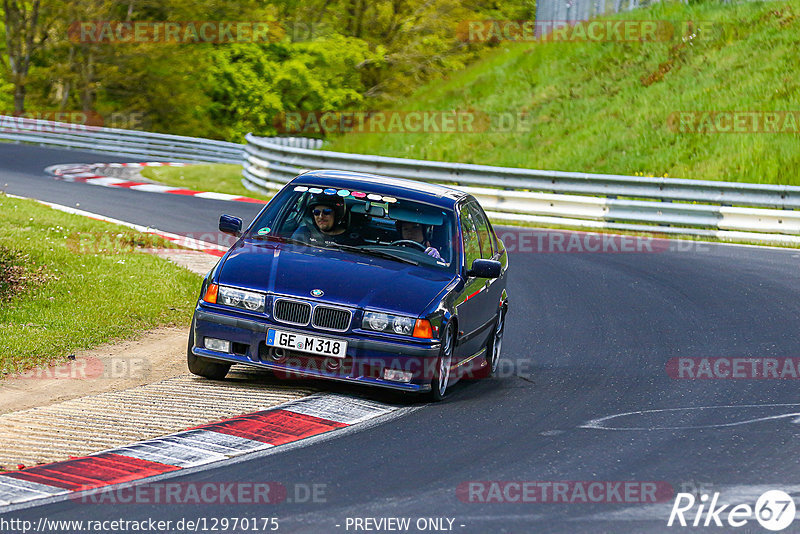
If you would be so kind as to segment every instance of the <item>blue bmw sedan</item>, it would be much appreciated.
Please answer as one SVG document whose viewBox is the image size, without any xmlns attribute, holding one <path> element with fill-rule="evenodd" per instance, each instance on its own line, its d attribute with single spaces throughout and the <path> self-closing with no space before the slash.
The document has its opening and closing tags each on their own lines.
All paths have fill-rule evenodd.
<svg viewBox="0 0 800 534">
<path fill-rule="evenodd" d="M 507 285 L 508 254 L 479 203 L 472 196 L 452 188 L 401 179 L 351 172 L 322 170 L 303 173 L 286 185 L 265 207 L 245 230 L 240 218 L 222 215 L 219 229 L 239 238 L 204 280 L 190 330 L 187 355 L 189 371 L 211 379 L 223 379 L 234 362 L 270 369 L 280 376 L 321 378 L 365 384 L 412 392 L 428 392 L 435 401 L 444 398 L 449 387 L 460 379 L 488 377 L 497 371 L 508 304 Z"/>
</svg>

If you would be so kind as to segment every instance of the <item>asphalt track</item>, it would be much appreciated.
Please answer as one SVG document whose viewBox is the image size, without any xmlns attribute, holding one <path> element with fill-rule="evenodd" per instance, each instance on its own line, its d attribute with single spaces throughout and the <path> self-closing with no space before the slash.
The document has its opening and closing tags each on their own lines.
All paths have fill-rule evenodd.
<svg viewBox="0 0 800 534">
<path fill-rule="evenodd" d="M 800 464 L 797 460 L 799 428 L 787 414 L 800 413 L 798 380 L 674 380 L 666 372 L 667 361 L 677 357 L 800 357 L 797 325 L 800 314 L 800 251 L 703 244 L 690 250 L 652 253 L 512 254 L 509 294 L 511 299 L 500 378 L 457 385 L 445 402 L 433 405 L 417 404 L 402 417 L 277 453 L 228 463 L 211 470 L 190 472 L 169 481 L 226 483 L 276 481 L 291 489 L 318 483 L 325 493 L 313 502 L 287 502 L 271 505 L 130 504 L 113 506 L 64 501 L 4 514 L 0 519 L 55 520 L 171 520 L 231 517 L 278 517 L 281 532 L 389 532 L 385 530 L 354 530 L 351 519 L 396 517 L 453 519 L 452 531 L 466 533 L 501 532 L 668 532 L 672 531 L 765 532 L 754 519 L 740 529 L 666 526 L 673 500 L 654 505 L 631 502 L 485 503 L 459 501 L 456 489 L 471 481 L 662 481 L 678 491 L 695 489 L 751 504 L 767 488 L 800 494 Z M 72 162 L 127 161 L 123 158 L 0 144 L 0 187 L 10 193 L 51 201 L 172 232 L 214 231 L 220 212 L 252 218 L 259 206 L 58 182 L 41 172 L 46 165 Z M 318 383 L 329 391 L 347 391 L 395 403 L 395 395 Z M 644 411 L 598 424 L 639 430 L 585 428 L 590 421 L 617 414 Z M 799 520 L 783 532 L 800 532 Z"/>
</svg>

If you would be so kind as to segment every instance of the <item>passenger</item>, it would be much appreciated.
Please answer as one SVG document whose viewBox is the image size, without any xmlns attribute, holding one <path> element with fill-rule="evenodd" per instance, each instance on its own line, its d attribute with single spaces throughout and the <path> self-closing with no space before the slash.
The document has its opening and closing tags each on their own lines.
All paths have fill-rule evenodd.
<svg viewBox="0 0 800 534">
<path fill-rule="evenodd" d="M 400 232 L 403 240 L 413 241 L 425 247 L 425 253 L 438 260 L 443 260 L 439 252 L 436 248 L 432 247 L 430 242 L 425 240 L 425 229 L 421 224 L 407 221 L 399 221 Z"/>
<path fill-rule="evenodd" d="M 324 195 L 313 199 L 309 207 L 311 217 L 314 224 L 314 231 L 304 226 L 298 229 L 293 238 L 316 244 L 329 245 L 333 244 L 350 245 L 359 245 L 364 243 L 357 234 L 348 232 L 346 222 L 346 209 L 343 197 Z"/>
</svg>

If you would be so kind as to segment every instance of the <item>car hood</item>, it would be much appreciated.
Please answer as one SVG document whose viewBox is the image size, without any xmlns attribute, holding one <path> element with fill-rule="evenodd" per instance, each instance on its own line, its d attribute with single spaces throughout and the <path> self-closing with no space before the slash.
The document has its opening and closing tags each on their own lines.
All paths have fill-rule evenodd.
<svg viewBox="0 0 800 534">
<path fill-rule="evenodd" d="M 382 258 L 343 251 L 271 242 L 257 243 L 238 242 L 233 248 L 219 271 L 219 284 L 285 295 L 292 295 L 309 300 L 318 300 L 346 305 L 414 315 L 420 315 L 425 308 L 455 277 L 452 273 L 434 268 L 418 266 Z M 325 294 L 317 299 L 309 293 L 316 288 Z"/>
</svg>

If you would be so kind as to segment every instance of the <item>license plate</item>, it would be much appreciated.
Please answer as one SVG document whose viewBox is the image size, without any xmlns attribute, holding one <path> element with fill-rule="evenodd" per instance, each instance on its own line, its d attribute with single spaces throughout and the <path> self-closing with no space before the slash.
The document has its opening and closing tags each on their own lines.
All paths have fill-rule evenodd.
<svg viewBox="0 0 800 534">
<path fill-rule="evenodd" d="M 288 349 L 318 355 L 337 358 L 345 358 L 347 347 L 347 341 L 316 336 L 312 336 L 291 332 L 272 329 L 268 329 L 266 344 L 270 346 Z"/>
</svg>

